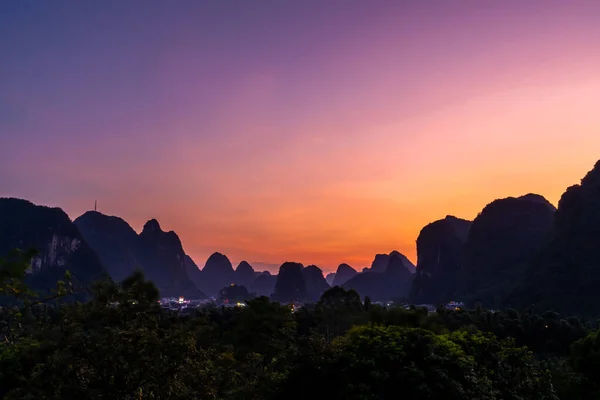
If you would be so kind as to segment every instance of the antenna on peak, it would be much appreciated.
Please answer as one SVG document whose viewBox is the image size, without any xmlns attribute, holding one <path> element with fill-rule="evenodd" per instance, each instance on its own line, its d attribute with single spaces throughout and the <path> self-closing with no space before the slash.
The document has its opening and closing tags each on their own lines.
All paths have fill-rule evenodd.
<svg viewBox="0 0 600 400">
<path fill-rule="evenodd" d="M 95 200 L 94 203 L 94 211 L 97 211 L 97 200 Z"/>
</svg>

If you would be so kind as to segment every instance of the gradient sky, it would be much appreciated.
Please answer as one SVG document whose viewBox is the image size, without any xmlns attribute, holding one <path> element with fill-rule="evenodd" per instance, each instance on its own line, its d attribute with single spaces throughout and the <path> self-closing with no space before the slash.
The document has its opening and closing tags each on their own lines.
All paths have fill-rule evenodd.
<svg viewBox="0 0 600 400">
<path fill-rule="evenodd" d="M 121 216 L 139 231 L 147 219 L 157 218 L 164 229 L 177 231 L 186 250 L 201 267 L 213 251 L 225 252 L 236 265 L 243 258 L 262 269 L 288 260 L 320 265 L 326 272 L 344 261 L 358 268 L 371 264 L 374 254 L 398 249 L 416 262 L 415 239 L 423 226 L 448 214 L 471 219 L 488 203 L 497 198 L 536 192 L 556 204 L 565 188 L 578 182 L 600 157 L 600 1 L 508 0 L 321 1 L 183 0 L 48 1 L 8 0 L 0 2 L 0 196 L 24 197 L 36 203 L 62 207 L 73 219 L 92 207 L 96 198 L 103 213 Z"/>
</svg>

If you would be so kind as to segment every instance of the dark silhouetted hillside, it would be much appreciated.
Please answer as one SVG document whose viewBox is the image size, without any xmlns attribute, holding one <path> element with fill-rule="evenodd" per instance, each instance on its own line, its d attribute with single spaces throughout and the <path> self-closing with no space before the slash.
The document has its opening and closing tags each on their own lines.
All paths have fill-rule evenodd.
<svg viewBox="0 0 600 400">
<path fill-rule="evenodd" d="M 306 296 L 304 300 L 310 302 L 315 302 L 319 300 L 321 296 L 326 290 L 330 288 L 324 277 L 321 269 L 314 265 L 310 265 L 302 270 L 303 277 L 305 282 L 306 292 Z"/>
<path fill-rule="evenodd" d="M 275 286 L 277 279 L 277 275 L 265 274 L 263 273 L 256 278 L 249 291 L 257 296 L 265 296 L 269 297 L 273 294 Z"/>
<path fill-rule="evenodd" d="M 250 288 L 254 282 L 256 278 L 256 274 L 252 266 L 246 261 L 241 261 L 235 270 L 235 282 L 237 285 L 241 285 L 247 288 Z"/>
<path fill-rule="evenodd" d="M 531 265 L 519 287 L 508 297 L 505 303 L 511 306 L 526 307 L 535 303 L 537 310 L 553 309 L 561 312 L 576 313 L 594 317 L 599 316 L 598 305 L 600 297 L 600 160 L 582 180 L 580 184 L 569 187 L 560 199 L 554 220 L 551 236 Z"/>
<path fill-rule="evenodd" d="M 273 300 L 284 303 L 296 301 L 302 301 L 306 298 L 307 292 L 306 283 L 303 274 L 303 264 L 291 262 L 286 262 L 280 267 L 272 297 Z"/>
<path fill-rule="evenodd" d="M 408 296 L 414 275 L 409 270 L 406 266 L 403 258 L 393 252 L 391 255 L 377 255 L 373 264 L 376 267 L 364 272 L 358 274 L 346 282 L 343 287 L 347 289 L 354 289 L 363 297 L 367 296 L 374 300 L 389 300 L 403 298 Z M 381 270 L 381 266 L 376 265 L 386 259 L 387 263 L 383 272 L 373 272 L 376 270 Z"/>
<path fill-rule="evenodd" d="M 208 259 L 202 271 L 202 284 L 201 289 L 209 296 L 217 296 L 220 290 L 225 287 L 235 283 L 236 275 L 230 260 L 223 254 L 215 252 Z"/>
<path fill-rule="evenodd" d="M 83 236 L 97 253 L 109 273 L 115 280 L 119 281 L 130 275 L 136 269 L 141 270 L 147 278 L 155 283 L 162 296 L 183 296 L 197 298 L 201 298 L 205 295 L 198 289 L 194 282 L 195 276 L 190 276 L 190 262 L 194 264 L 184 252 L 178 236 L 173 232 L 163 232 L 157 220 L 152 219 L 146 223 L 140 236 L 121 218 L 106 215 L 90 210 L 75 220 Z"/>
<path fill-rule="evenodd" d="M 494 201 L 485 207 L 472 223 L 465 248 L 464 261 L 460 275 L 459 294 L 471 304 L 478 301 L 489 307 L 498 307 L 503 299 L 509 294 L 523 277 L 524 272 L 549 237 L 554 219 L 555 208 L 541 196 L 532 194 L 517 198 L 507 198 Z"/>
<path fill-rule="evenodd" d="M 386 269 L 389 263 L 390 257 L 393 256 L 397 257 L 401 259 L 402 263 L 405 267 L 410 273 L 415 273 L 415 267 L 409 259 L 398 251 L 394 250 L 389 254 L 377 254 L 374 259 L 370 268 L 370 272 L 383 273 Z"/>
<path fill-rule="evenodd" d="M 430 223 L 422 229 L 417 239 L 417 262 L 416 275 L 411 289 L 410 300 L 416 304 L 441 304 L 455 299 L 457 281 L 463 260 L 464 246 L 467 240 L 471 222 L 451 216 L 447 216 L 443 219 Z"/>
<path fill-rule="evenodd" d="M 26 251 L 33 248 L 38 250 L 39 254 L 33 259 L 27 280 L 33 289 L 44 292 L 56 287 L 56 281 L 64 278 L 65 271 L 69 270 L 72 274 L 76 288 L 80 289 L 95 280 L 102 279 L 107 273 L 98 256 L 81 234 L 78 228 L 61 208 L 53 208 L 36 205 L 28 201 L 14 198 L 0 198 L 0 257 L 6 256 L 10 250 L 17 248 Z"/>
<path fill-rule="evenodd" d="M 248 300 L 252 297 L 245 286 L 241 285 L 232 284 L 221 289 L 217 297 L 217 301 L 229 303 L 242 302 Z"/>
<path fill-rule="evenodd" d="M 337 269 L 331 286 L 341 286 L 359 273 L 356 270 L 347 264 L 340 264 Z"/>
<path fill-rule="evenodd" d="M 335 273 L 328 273 L 325 277 L 326 282 L 331 286 L 333 286 L 333 283 L 335 279 Z"/>
<path fill-rule="evenodd" d="M 197 265 L 190 256 L 186 254 L 184 258 L 184 266 L 187 274 L 189 278 L 196 286 L 198 288 L 202 287 L 202 275 L 201 271 Z"/>
<path fill-rule="evenodd" d="M 176 233 L 172 231 L 166 232 L 162 230 L 158 222 L 154 218 L 145 224 L 142 231 L 139 236 L 140 242 L 140 258 L 143 266 L 143 270 L 148 278 L 156 284 L 160 291 L 162 296 L 183 296 L 195 298 L 204 297 L 204 293 L 202 293 L 190 279 L 186 270 L 186 256 L 182 247 L 181 241 Z"/>
<path fill-rule="evenodd" d="M 133 273 L 135 269 L 144 269 L 139 258 L 141 252 L 140 241 L 138 235 L 132 227 L 125 221 L 118 217 L 105 215 L 95 211 L 89 211 L 74 220 L 74 222 L 85 239 L 97 253 L 106 269 L 112 278 L 119 281 Z"/>
</svg>

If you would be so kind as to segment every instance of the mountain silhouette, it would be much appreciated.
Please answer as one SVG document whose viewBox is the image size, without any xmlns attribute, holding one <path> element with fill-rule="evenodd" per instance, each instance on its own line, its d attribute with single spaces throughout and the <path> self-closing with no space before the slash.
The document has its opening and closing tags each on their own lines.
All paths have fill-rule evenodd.
<svg viewBox="0 0 600 400">
<path fill-rule="evenodd" d="M 305 282 L 306 292 L 306 296 L 304 300 L 311 302 L 317 302 L 325 291 L 330 288 L 324 277 L 321 269 L 314 265 L 310 265 L 302 270 L 302 274 Z"/>
<path fill-rule="evenodd" d="M 95 250 L 112 278 L 119 281 L 130 275 L 136 269 L 141 270 L 149 280 L 153 281 L 159 290 L 162 296 L 185 296 L 197 298 L 201 298 L 205 295 L 198 289 L 189 276 L 187 271 L 189 260 L 187 260 L 178 236 L 173 232 L 164 232 L 156 219 L 148 220 L 139 236 L 127 222 L 118 217 L 105 215 L 95 211 L 88 211 L 76 219 L 75 223 L 91 246 Z"/>
<path fill-rule="evenodd" d="M 331 286 L 341 286 L 359 273 L 356 270 L 347 264 L 340 264 L 337 269 Z"/>
<path fill-rule="evenodd" d="M 517 307 L 527 307 L 534 304 L 538 310 L 552 309 L 559 312 L 580 314 L 588 316 L 597 316 L 597 305 L 600 300 L 600 220 L 600 161 L 598 161 L 592 170 L 585 175 L 580 184 L 569 187 L 560 199 L 554 218 L 551 234 L 542 249 L 527 270 L 521 284 L 506 298 L 505 305 Z"/>
<path fill-rule="evenodd" d="M 143 269 L 149 279 L 156 283 L 163 296 L 169 296 L 204 297 L 204 295 L 190 279 L 186 270 L 186 256 L 179 238 L 177 234 L 172 231 L 166 232 L 162 230 L 158 222 L 154 218 L 145 224 L 143 229 L 139 236 L 141 249 L 140 259 L 142 260 Z"/>
<path fill-rule="evenodd" d="M 271 297 L 274 291 L 277 279 L 276 275 L 267 274 L 263 273 L 256 278 L 249 291 L 257 296 L 264 296 Z"/>
<path fill-rule="evenodd" d="M 66 269 L 71 272 L 76 289 L 80 289 L 80 295 L 85 296 L 87 292 L 82 288 L 87 286 L 94 280 L 102 279 L 107 273 L 99 257 L 81 234 L 77 227 L 62 209 L 36 205 L 28 201 L 14 198 L 0 198 L 0 257 L 4 257 L 13 249 L 17 248 L 26 251 L 34 248 L 40 252 L 33 259 L 28 274 L 27 281 L 33 289 L 43 292 L 55 287 L 57 280 L 63 280 Z"/>
<path fill-rule="evenodd" d="M 409 259 L 398 251 L 394 250 L 389 254 L 376 254 L 369 271 L 377 273 L 382 273 L 386 270 L 390 260 L 390 256 L 394 256 L 400 259 L 407 270 L 411 273 L 415 273 L 416 269 L 414 265 Z"/>
<path fill-rule="evenodd" d="M 295 301 L 302 301 L 306 299 L 307 292 L 306 283 L 303 273 L 303 264 L 292 262 L 285 262 L 281 266 L 277 275 L 276 282 L 273 294 L 272 299 L 283 303 L 287 303 Z"/>
<path fill-rule="evenodd" d="M 473 222 L 470 228 L 464 251 L 464 259 L 459 280 L 459 294 L 472 305 L 477 300 L 490 307 L 498 307 L 502 301 L 522 278 L 525 271 L 550 235 L 554 218 L 555 208 L 541 196 L 530 194 L 517 198 L 511 197 L 494 201 L 486 206 Z"/>
<path fill-rule="evenodd" d="M 333 286 L 333 283 L 335 279 L 335 273 L 328 273 L 325 277 L 326 282 L 331 286 Z"/>
<path fill-rule="evenodd" d="M 202 284 L 201 289 L 209 296 L 217 296 L 221 289 L 234 283 L 235 283 L 236 275 L 230 260 L 224 255 L 218 252 L 215 252 L 208 258 L 202 271 Z"/>
<path fill-rule="evenodd" d="M 246 261 L 240 262 L 235 270 L 235 276 L 234 280 L 237 285 L 243 286 L 247 288 L 250 288 L 254 282 L 257 276 L 252 266 Z"/>
<path fill-rule="evenodd" d="M 202 287 L 202 275 L 201 271 L 197 265 L 190 256 L 186 254 L 184 257 L 184 264 L 185 270 L 189 278 L 196 286 L 198 288 Z"/>
<path fill-rule="evenodd" d="M 136 268 L 143 269 L 140 258 L 141 252 L 140 242 L 138 235 L 132 227 L 125 221 L 118 217 L 105 215 L 95 211 L 89 211 L 74 220 L 74 222 L 86 240 L 97 253 L 106 269 L 112 278 L 118 281 L 122 280 L 134 272 Z"/>
<path fill-rule="evenodd" d="M 453 300 L 456 294 L 456 287 L 459 274 L 463 262 L 464 248 L 472 222 L 447 215 L 444 219 L 438 220 L 429 224 L 422 229 L 417 239 L 417 262 L 416 275 L 411 289 L 410 300 L 416 304 L 441 304 Z"/>
<path fill-rule="evenodd" d="M 389 255 L 384 255 L 380 254 L 376 255 L 373 265 L 369 270 L 358 274 L 346 282 L 343 287 L 347 289 L 354 289 L 363 297 L 367 296 L 374 300 L 388 300 L 404 298 L 409 294 L 410 289 L 414 275 L 410 271 L 405 264 L 404 257 L 399 253 L 393 252 Z M 384 261 L 388 261 L 382 272 L 375 272 L 382 269 L 381 265 Z"/>
</svg>

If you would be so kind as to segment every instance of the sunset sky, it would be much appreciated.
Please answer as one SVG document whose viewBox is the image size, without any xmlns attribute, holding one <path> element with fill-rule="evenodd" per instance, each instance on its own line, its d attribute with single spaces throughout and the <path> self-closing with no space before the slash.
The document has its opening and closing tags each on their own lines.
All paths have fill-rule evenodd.
<svg viewBox="0 0 600 400">
<path fill-rule="evenodd" d="M 600 157 L 600 1 L 508 0 L 319 1 L 189 0 L 41 1 L 13 0 L 0 2 L 0 196 L 22 197 L 35 203 L 61 207 L 74 219 L 97 203 L 101 212 L 122 217 L 139 231 L 147 219 L 157 218 L 164 229 L 178 232 L 185 249 L 201 267 L 214 250 L 227 254 L 235 265 L 244 258 L 259 269 L 274 269 L 287 260 L 319 265 L 327 273 L 343 261 L 357 268 L 369 265 L 375 254 L 397 249 L 416 262 L 415 240 L 423 225 L 450 214 L 471 220 L 492 199 L 535 192 L 556 204 L 565 188 L 578 182 Z"/>
</svg>

